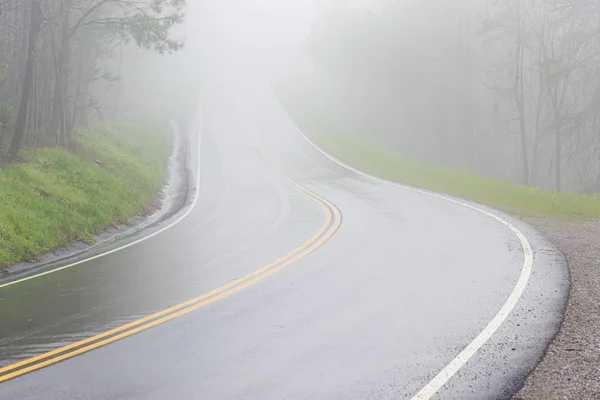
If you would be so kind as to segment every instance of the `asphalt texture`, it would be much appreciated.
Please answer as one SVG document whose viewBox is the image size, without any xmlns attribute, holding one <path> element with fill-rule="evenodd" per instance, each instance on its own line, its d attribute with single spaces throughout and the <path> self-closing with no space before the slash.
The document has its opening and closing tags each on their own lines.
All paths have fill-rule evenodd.
<svg viewBox="0 0 600 400">
<path fill-rule="evenodd" d="M 267 83 L 253 75 L 252 67 L 239 74 L 231 60 L 232 54 L 243 54 L 236 42 L 235 50 L 214 59 L 205 71 L 200 126 L 190 132 L 190 149 L 201 148 L 199 200 L 184 221 L 139 244 L 80 265 L 0 289 L 0 366 L 5 366 L 111 329 L 225 285 L 272 262 L 301 245 L 323 227 L 332 212 L 287 179 L 335 205 L 343 220 L 325 244 L 284 268 L 225 297 L 169 321 L 94 350 L 1 383 L 0 399 L 366 399 L 411 398 L 481 332 L 509 298 L 521 273 L 524 255 L 520 241 L 509 229 L 489 216 L 455 203 L 374 180 L 344 168 L 323 155 L 301 135 L 274 98 Z M 444 399 L 488 399 L 509 397 L 537 364 L 560 324 L 570 281 L 562 255 L 533 228 L 492 210 L 484 209 L 510 221 L 526 236 L 534 251 L 533 269 L 522 297 L 503 324 L 485 344 L 434 396 Z"/>
</svg>

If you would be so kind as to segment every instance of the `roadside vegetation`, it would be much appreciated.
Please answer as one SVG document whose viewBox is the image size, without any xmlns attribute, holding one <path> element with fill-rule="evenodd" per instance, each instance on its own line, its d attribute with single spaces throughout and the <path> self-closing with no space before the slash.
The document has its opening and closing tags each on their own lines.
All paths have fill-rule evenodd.
<svg viewBox="0 0 600 400">
<path fill-rule="evenodd" d="M 280 90 L 280 96 L 287 110 L 302 130 L 324 150 L 344 162 L 368 173 L 390 180 L 417 187 L 449 194 L 495 207 L 518 216 L 529 216 L 537 214 L 582 218 L 600 217 L 600 196 L 592 194 L 576 194 L 542 189 L 520 185 L 474 173 L 466 170 L 425 163 L 409 156 L 395 148 L 384 145 L 370 135 L 362 133 L 338 120 L 319 106 L 319 102 L 307 101 L 308 97 L 303 97 L 297 89 L 284 93 Z"/>
<path fill-rule="evenodd" d="M 170 148 L 169 125 L 131 124 L 130 125 L 101 126 L 81 131 L 71 152 L 57 147 L 22 150 L 18 161 L 4 166 L 0 170 L 0 268 L 23 260 L 32 261 L 40 254 L 74 241 L 94 242 L 93 234 L 126 221 L 133 215 L 151 212 L 156 204 L 159 192 L 164 182 Z"/>
<path fill-rule="evenodd" d="M 132 216 L 152 210 L 164 181 L 171 146 L 170 127 L 165 122 L 186 110 L 193 101 L 194 85 L 181 86 L 187 76 L 183 68 L 172 67 L 184 63 L 167 56 L 183 49 L 182 25 L 186 0 L 0 0 L 0 269 L 20 261 L 34 261 L 43 253 L 74 241 L 94 242 L 93 235 L 113 225 L 125 222 Z M 147 121 L 151 122 L 128 123 L 123 121 Z"/>
</svg>

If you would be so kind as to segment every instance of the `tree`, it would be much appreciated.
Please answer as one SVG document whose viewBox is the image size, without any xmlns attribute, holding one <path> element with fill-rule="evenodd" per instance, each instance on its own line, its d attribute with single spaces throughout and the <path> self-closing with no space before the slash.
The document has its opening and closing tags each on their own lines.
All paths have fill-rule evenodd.
<svg viewBox="0 0 600 400">
<path fill-rule="evenodd" d="M 598 190 L 600 184 L 600 0 L 457 0 L 449 3 L 444 0 L 412 0 L 372 2 L 358 6 L 333 0 L 325 0 L 324 9 L 310 36 L 310 54 L 315 66 L 312 79 L 319 84 L 304 85 L 309 88 L 327 85 L 330 94 L 312 93 L 330 117 L 348 119 L 345 123 L 398 147 L 404 152 L 428 162 L 461 167 L 519 183 L 561 190 Z"/>
<path fill-rule="evenodd" d="M 35 141 L 44 145 L 58 144 L 68 147 L 77 125 L 85 125 L 92 109 L 103 115 L 102 109 L 109 107 L 109 100 L 100 95 L 103 91 L 96 84 L 102 82 L 112 86 L 120 80 L 118 71 L 106 70 L 107 61 L 117 53 L 135 47 L 166 53 L 178 51 L 183 44 L 171 38 L 171 30 L 182 22 L 185 0 L 0 0 L 0 153 L 2 149 L 2 132 L 14 125 L 9 152 L 14 155 L 24 143 Z"/>
<path fill-rule="evenodd" d="M 30 0 L 30 16 L 28 40 L 26 62 L 25 73 L 23 81 L 23 85 L 21 91 L 21 98 L 14 132 L 10 148 L 9 153 L 13 155 L 19 150 L 24 133 L 30 96 L 32 89 L 34 70 L 34 61 L 37 38 L 40 27 L 40 9 L 39 0 Z"/>
</svg>

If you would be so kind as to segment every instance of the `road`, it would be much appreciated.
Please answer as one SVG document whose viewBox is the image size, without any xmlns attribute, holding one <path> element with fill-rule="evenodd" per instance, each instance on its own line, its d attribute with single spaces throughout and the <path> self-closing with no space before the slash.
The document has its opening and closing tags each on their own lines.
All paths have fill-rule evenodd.
<svg viewBox="0 0 600 400">
<path fill-rule="evenodd" d="M 250 77 L 251 68 L 237 74 L 229 63 L 208 70 L 202 96 L 201 128 L 191 132 L 190 149 L 200 148 L 197 199 L 180 222 L 141 243 L 79 265 L 0 288 L 0 399 L 214 399 L 317 398 L 336 399 L 441 398 L 480 399 L 505 397 L 512 393 L 541 358 L 562 319 L 562 309 L 568 289 L 568 274 L 561 256 L 543 237 L 525 224 L 486 208 L 382 182 L 344 167 L 324 155 L 300 133 L 281 108 L 265 82 Z"/>
</svg>

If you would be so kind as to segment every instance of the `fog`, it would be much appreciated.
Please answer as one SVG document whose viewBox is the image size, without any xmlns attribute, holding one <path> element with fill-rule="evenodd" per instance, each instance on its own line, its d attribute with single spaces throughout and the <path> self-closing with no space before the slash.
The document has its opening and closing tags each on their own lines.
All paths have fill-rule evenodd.
<svg viewBox="0 0 600 400">
<path fill-rule="evenodd" d="M 159 55 L 154 52 L 141 50 L 132 45 L 128 45 L 121 73 L 122 78 L 124 112 L 142 113 L 162 107 L 172 108 L 173 103 L 188 110 L 193 100 L 198 99 L 204 79 L 216 80 L 220 76 L 229 76 L 233 80 L 254 76 L 266 81 L 275 73 L 287 68 L 292 57 L 297 57 L 309 36 L 311 24 L 316 19 L 317 5 L 316 0 L 302 0 L 288 3 L 271 0 L 263 0 L 250 2 L 238 0 L 213 1 L 192 1 L 187 4 L 184 23 L 172 30 L 172 35 L 185 44 L 182 49 L 169 55 Z M 119 61 L 114 58 L 111 67 L 116 69 Z"/>
<path fill-rule="evenodd" d="M 324 115 L 353 133 L 367 136 L 425 162 L 461 168 L 513 182 L 554 189 L 592 192 L 600 185 L 599 117 L 600 81 L 598 72 L 600 12 L 597 2 L 582 0 L 577 2 L 530 0 L 399 0 L 357 1 L 323 0 L 191 1 L 184 7 L 182 0 L 161 0 L 162 8 L 151 15 L 184 16 L 151 32 L 98 28 L 102 16 L 122 14 L 109 4 L 94 10 L 95 0 L 75 0 L 69 19 L 84 19 L 69 42 L 61 42 L 59 18 L 31 31 L 34 5 L 46 16 L 58 10 L 46 0 L 2 0 L 0 15 L 0 61 L 0 101 L 3 147 L 8 147 L 22 97 L 18 95 L 27 58 L 27 29 L 36 36 L 37 64 L 32 66 L 32 107 L 43 111 L 32 125 L 27 125 L 26 143 L 45 125 L 70 127 L 55 120 L 66 111 L 74 122 L 86 125 L 87 120 L 189 112 L 197 105 L 204 85 L 224 80 L 276 82 L 277 94 L 311 101 L 314 114 Z M 55 93 L 66 98 L 63 112 Z M 65 92 L 56 91 L 57 84 L 65 87 Z M 66 64 L 60 67 L 63 54 Z"/>
<path fill-rule="evenodd" d="M 600 6 L 595 1 L 447 0 L 405 0 L 355 3 L 328 1 L 322 2 L 303 57 L 292 64 L 299 67 L 286 85 L 297 88 L 294 96 L 313 100 L 311 108 L 327 119 L 327 123 L 354 134 L 366 135 L 425 162 L 464 169 L 517 183 L 559 190 L 595 192 L 600 189 L 599 115 L 600 83 L 598 71 L 600 48 Z"/>
<path fill-rule="evenodd" d="M 85 0 L 72 0 L 64 6 L 47 0 L 0 0 L 0 149 L 11 147 L 13 152 L 24 144 L 69 142 L 74 130 L 93 121 L 186 113 L 197 106 L 203 78 L 210 75 L 203 70 L 228 68 L 263 75 L 273 68 L 295 44 L 307 36 L 314 11 L 314 2 L 308 1 L 285 5 L 275 1 L 201 1 L 163 0 L 142 2 Z M 23 120 L 17 124 L 19 104 L 26 103 Z M 29 89 L 23 93 L 20 89 L 26 83 Z"/>
<path fill-rule="evenodd" d="M 1 398 L 91 398 L 178 398 L 203 394 L 208 398 L 326 398 L 411 397 L 415 399 L 509 396 L 542 359 L 533 392 L 548 393 L 561 385 L 565 393 L 600 393 L 598 359 L 598 281 L 600 193 L 600 0 L 0 0 L 0 272 L 2 335 Z M 120 340 L 83 357 L 70 358 Z M 29 373 L 61 361 L 48 370 Z"/>
</svg>

